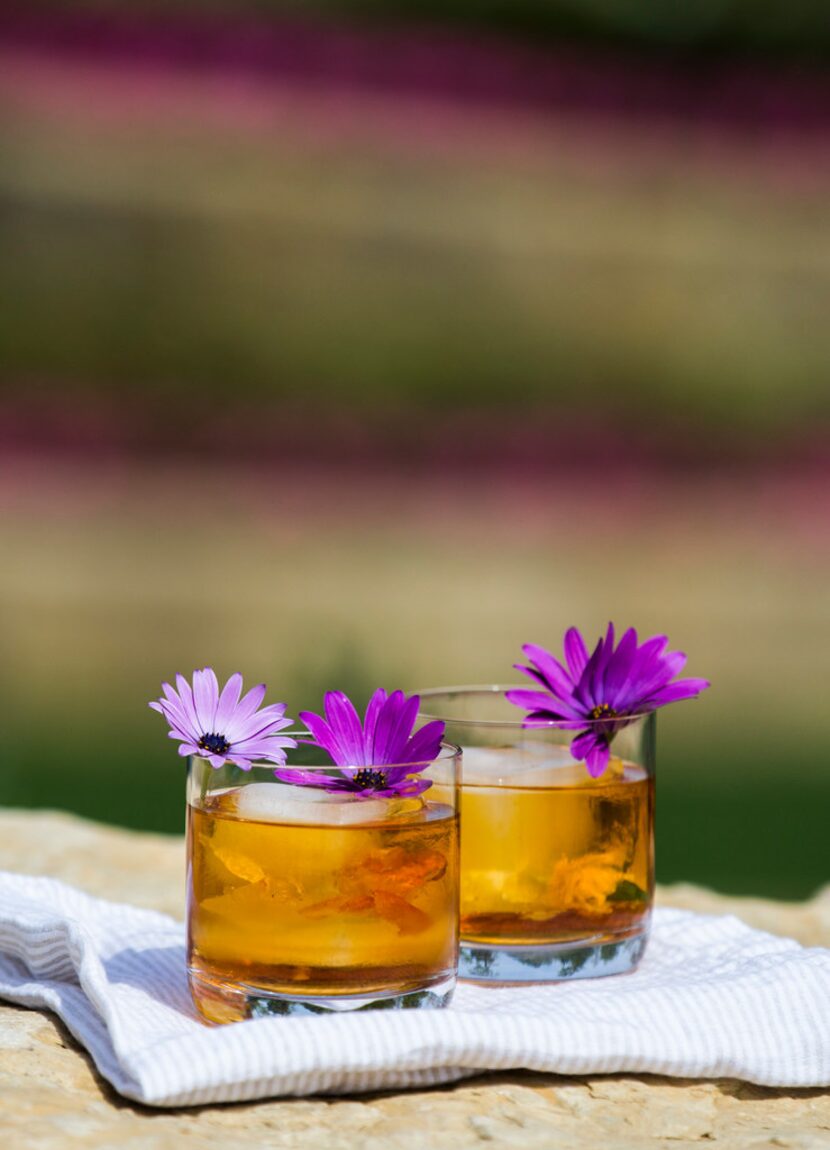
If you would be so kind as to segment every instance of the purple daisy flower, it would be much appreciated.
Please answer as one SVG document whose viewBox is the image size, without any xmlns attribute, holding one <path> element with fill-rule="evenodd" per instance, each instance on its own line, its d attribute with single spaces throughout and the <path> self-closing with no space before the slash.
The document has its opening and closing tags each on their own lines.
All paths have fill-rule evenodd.
<svg viewBox="0 0 830 1150">
<path fill-rule="evenodd" d="M 584 760 L 590 774 L 597 778 L 605 771 L 610 755 L 610 744 L 615 734 L 635 717 L 651 712 L 672 702 L 695 697 L 710 685 L 706 680 L 695 678 L 672 681 L 686 664 L 685 653 L 667 651 L 668 639 L 662 635 L 652 637 L 639 646 L 636 629 L 626 630 L 615 648 L 613 624 L 609 623 L 607 633 L 590 655 L 579 629 L 569 628 L 564 641 L 565 666 L 544 648 L 529 643 L 521 648 L 532 666 L 514 665 L 541 685 L 543 691 L 511 690 L 505 693 L 510 702 L 529 711 L 524 723 L 526 727 L 555 726 L 561 729 L 581 731 L 572 741 L 571 750 L 576 759 Z"/>
<path fill-rule="evenodd" d="M 439 753 L 445 725 L 442 721 L 432 721 L 413 734 L 420 701 L 418 696 L 406 697 L 402 691 L 387 692 L 379 688 L 369 700 L 363 723 L 350 699 L 342 691 L 328 692 L 325 697 L 325 718 L 307 710 L 299 714 L 314 738 L 302 741 L 322 748 L 341 769 L 340 775 L 327 774 L 318 770 L 276 770 L 275 774 L 283 782 L 321 788 L 331 792 L 352 792 L 361 797 L 402 797 L 419 795 L 431 786 L 431 781 L 415 777 L 421 768 L 435 759 Z"/>
<path fill-rule="evenodd" d="M 292 723 L 285 716 L 286 704 L 278 703 L 259 709 L 266 691 L 264 683 L 256 686 L 240 699 L 244 679 L 237 673 L 232 675 L 220 693 L 216 675 L 211 668 L 194 671 L 192 687 L 182 675 L 176 675 L 177 692 L 167 683 L 162 683 L 164 696 L 148 705 L 163 715 L 170 725 L 169 737 L 180 740 L 179 755 L 205 757 L 215 769 L 230 762 L 247 771 L 255 760 L 265 760 L 282 765 L 285 761 L 285 748 L 297 747 L 296 740 L 276 733 Z"/>
</svg>

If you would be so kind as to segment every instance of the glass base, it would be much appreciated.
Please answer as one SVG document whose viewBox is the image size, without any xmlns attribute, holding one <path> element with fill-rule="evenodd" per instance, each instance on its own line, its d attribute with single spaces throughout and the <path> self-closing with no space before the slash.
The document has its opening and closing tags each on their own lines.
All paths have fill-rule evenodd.
<svg viewBox="0 0 830 1150">
<path fill-rule="evenodd" d="M 608 936 L 541 945 L 497 945 L 461 942 L 459 957 L 459 977 L 477 982 L 549 982 L 572 979 L 602 977 L 624 973 L 636 967 L 646 949 L 648 930 L 621 939 L 609 940 Z"/>
<path fill-rule="evenodd" d="M 272 1016 L 295 1016 L 367 1010 L 435 1009 L 447 1006 L 452 998 L 456 983 L 455 976 L 425 987 L 403 991 L 399 990 L 381 991 L 363 994 L 322 996 L 316 995 L 296 995 L 274 991 L 241 983 L 232 983 L 206 978 L 203 972 L 190 969 L 188 975 L 191 993 L 202 1018 L 213 1023 L 225 1023 Z"/>
</svg>

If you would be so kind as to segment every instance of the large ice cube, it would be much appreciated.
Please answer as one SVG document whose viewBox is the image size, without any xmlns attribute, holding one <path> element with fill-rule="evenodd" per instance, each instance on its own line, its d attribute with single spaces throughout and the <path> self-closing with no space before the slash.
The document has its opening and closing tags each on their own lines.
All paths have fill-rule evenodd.
<svg viewBox="0 0 830 1150">
<path fill-rule="evenodd" d="M 463 747 L 462 783 L 481 786 L 488 785 L 497 785 L 502 782 L 504 777 L 508 772 L 510 750 L 505 748 L 477 747 Z"/>
<path fill-rule="evenodd" d="M 382 821 L 420 812 L 424 802 L 419 798 L 387 799 L 360 799 L 353 793 L 333 793 L 311 787 L 303 787 L 276 782 L 272 783 L 253 783 L 239 788 L 234 795 L 234 809 L 237 816 L 261 822 L 343 826 Z"/>
<path fill-rule="evenodd" d="M 591 781 L 584 764 L 573 759 L 567 746 L 528 742 L 509 747 L 465 747 L 463 758 L 463 784 L 474 786 L 556 787 L 582 785 Z"/>
</svg>

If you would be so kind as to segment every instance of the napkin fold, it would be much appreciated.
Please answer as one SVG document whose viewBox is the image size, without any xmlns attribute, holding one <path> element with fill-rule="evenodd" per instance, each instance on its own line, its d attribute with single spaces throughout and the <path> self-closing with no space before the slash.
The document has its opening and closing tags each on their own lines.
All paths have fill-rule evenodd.
<svg viewBox="0 0 830 1150">
<path fill-rule="evenodd" d="M 814 949 L 752 929 L 735 918 L 702 916 L 679 910 L 657 909 L 647 954 L 636 972 L 615 977 L 553 984 L 494 987 L 461 983 L 450 1008 L 259 1019 L 210 1028 L 198 1019 L 186 985 L 183 925 L 164 915 L 97 899 L 58 881 L 0 872 L 0 997 L 25 1006 L 53 1010 L 89 1052 L 101 1074 L 125 1097 L 153 1106 L 172 1107 L 290 1095 L 356 1092 L 435 1085 L 489 1070 L 525 1069 L 566 1074 L 634 1072 L 686 1077 L 730 1077 L 770 1086 L 815 1087 L 830 1085 L 830 950 Z"/>
</svg>

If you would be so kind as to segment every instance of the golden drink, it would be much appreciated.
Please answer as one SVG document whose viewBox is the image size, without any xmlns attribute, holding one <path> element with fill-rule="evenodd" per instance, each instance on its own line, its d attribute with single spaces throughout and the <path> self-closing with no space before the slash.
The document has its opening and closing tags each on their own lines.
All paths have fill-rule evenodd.
<svg viewBox="0 0 830 1150">
<path fill-rule="evenodd" d="M 628 717 L 609 726 L 607 720 L 586 720 L 579 732 L 569 724 L 528 722 L 507 699 L 510 684 L 438 688 L 420 691 L 422 721 L 445 720 L 447 738 L 463 747 L 459 976 L 486 982 L 541 982 L 619 974 L 637 967 L 648 941 L 653 893 L 654 781 L 656 761 L 655 713 Z M 601 776 L 592 779 L 585 762 L 573 756 L 573 739 L 591 730 L 609 742 L 610 758 Z"/>
<path fill-rule="evenodd" d="M 436 988 L 454 978 L 457 952 L 458 816 L 448 804 L 421 798 L 360 802 L 288 802 L 284 808 L 290 815 L 284 820 L 243 815 L 245 792 L 253 789 L 244 787 L 205 796 L 200 804 L 189 806 L 188 833 L 188 959 L 192 993 L 202 1015 L 212 1022 L 225 1022 L 262 1013 L 287 1012 L 284 1003 L 293 999 L 346 1005 L 350 996 L 400 996 Z M 272 793 L 302 790 L 257 783 Z"/>
<path fill-rule="evenodd" d="M 653 779 L 642 767 L 612 759 L 604 775 L 592 780 L 581 763 L 547 772 L 548 786 L 538 771 L 528 770 L 502 776 L 495 785 L 465 779 L 462 791 L 461 937 L 464 943 L 482 947 L 582 943 L 611 943 L 637 933 L 647 925 L 653 889 Z M 484 754 L 495 757 L 500 753 L 490 748 Z"/>
</svg>

